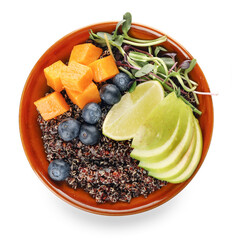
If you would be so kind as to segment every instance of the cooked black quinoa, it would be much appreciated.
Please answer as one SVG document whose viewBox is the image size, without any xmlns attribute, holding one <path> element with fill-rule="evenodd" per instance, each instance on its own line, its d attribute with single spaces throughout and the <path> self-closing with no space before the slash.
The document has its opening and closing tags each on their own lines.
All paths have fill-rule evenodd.
<svg viewBox="0 0 232 240">
<path fill-rule="evenodd" d="M 47 155 L 47 160 L 50 161 L 57 159 L 64 159 L 70 164 L 71 168 L 70 176 L 66 180 L 67 184 L 74 189 L 81 188 L 87 192 L 95 199 L 97 203 L 111 202 L 114 203 L 118 201 L 126 202 L 130 202 L 131 198 L 142 195 L 146 197 L 151 193 L 159 189 L 167 183 L 148 176 L 148 172 L 138 166 L 138 161 L 130 157 L 131 148 L 130 145 L 130 141 L 115 141 L 110 139 L 103 135 L 101 137 L 99 143 L 93 146 L 89 146 L 82 144 L 77 138 L 69 142 L 64 142 L 59 136 L 57 131 L 59 122 L 68 117 L 72 117 L 82 122 L 81 115 L 81 111 L 78 106 L 72 103 L 64 91 L 62 93 L 70 107 L 69 111 L 55 118 L 48 121 L 43 120 L 40 114 L 38 116 L 38 120 L 42 133 L 42 138 L 45 151 Z M 102 117 L 97 126 L 100 130 L 105 117 L 110 108 L 110 107 L 101 102 L 102 113 Z"/>
</svg>

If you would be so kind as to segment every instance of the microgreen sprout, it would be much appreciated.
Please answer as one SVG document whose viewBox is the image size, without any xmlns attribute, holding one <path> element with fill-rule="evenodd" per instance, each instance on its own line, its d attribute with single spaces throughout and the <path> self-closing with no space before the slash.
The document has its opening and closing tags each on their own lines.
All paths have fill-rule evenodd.
<svg viewBox="0 0 232 240">
<path fill-rule="evenodd" d="M 159 81 L 163 86 L 165 90 L 165 94 L 167 94 L 174 91 L 178 97 L 182 99 L 186 104 L 190 106 L 195 113 L 201 115 L 201 111 L 197 109 L 194 105 L 185 98 L 190 92 L 193 96 L 196 104 L 199 105 L 197 94 L 214 95 L 210 93 L 203 93 L 196 90 L 198 84 L 191 79 L 190 79 L 188 74 L 192 71 L 196 64 L 196 59 L 189 60 L 191 59 L 184 60 L 180 65 L 176 59 L 176 53 L 172 52 L 167 52 L 167 49 L 159 45 L 167 40 L 167 36 L 162 36 L 158 38 L 146 40 L 147 39 L 139 39 L 132 37 L 129 35 L 132 22 L 131 14 L 128 12 L 124 14 L 123 19 L 118 22 L 114 31 L 112 34 L 104 32 L 100 32 L 94 33 L 91 29 L 89 32 L 91 39 L 103 47 L 107 46 L 111 54 L 113 55 L 112 48 L 116 47 L 122 56 L 122 60 L 115 62 L 121 71 L 127 73 L 132 80 L 129 88 L 129 92 L 133 92 L 137 86 L 137 82 L 141 82 L 151 80 Z"/>
</svg>

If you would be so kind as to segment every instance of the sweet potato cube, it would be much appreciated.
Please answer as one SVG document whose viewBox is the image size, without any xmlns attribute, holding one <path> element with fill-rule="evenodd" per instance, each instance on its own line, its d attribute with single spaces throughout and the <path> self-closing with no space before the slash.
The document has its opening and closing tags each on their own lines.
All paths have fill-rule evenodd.
<svg viewBox="0 0 232 240">
<path fill-rule="evenodd" d="M 87 66 L 81 64 L 74 61 L 72 61 L 69 65 L 68 67 L 62 69 L 61 76 L 61 81 L 63 85 L 66 89 L 69 89 L 74 91 L 83 92 L 86 88 L 91 83 L 93 78 L 93 74 L 91 68 Z"/>
<path fill-rule="evenodd" d="M 66 92 L 73 103 L 77 105 L 82 109 L 83 109 L 86 104 L 92 102 L 98 103 L 101 101 L 99 92 L 97 87 L 93 82 L 81 93 L 75 91 L 69 90 L 71 89 L 66 89 Z"/>
<path fill-rule="evenodd" d="M 44 69 L 44 73 L 47 80 L 47 85 L 51 87 L 56 91 L 59 92 L 63 90 L 64 88 L 60 78 L 60 75 L 63 68 L 68 67 L 60 60 L 56 62 L 49 66 Z"/>
<path fill-rule="evenodd" d="M 61 94 L 62 93 L 56 92 L 54 92 L 34 102 L 35 105 L 42 116 L 44 120 L 48 120 L 58 116 L 69 110 L 70 108 Z"/>
<path fill-rule="evenodd" d="M 86 43 L 82 44 L 79 44 L 73 47 L 73 49 L 70 56 L 69 62 L 74 61 L 75 61 L 84 65 L 88 65 L 99 58 L 101 55 L 103 50 L 102 49 L 97 47 L 91 43 Z"/>
<path fill-rule="evenodd" d="M 102 82 L 107 80 L 113 77 L 117 74 L 119 73 L 119 71 L 114 60 L 112 56 L 111 55 L 100 59 L 99 59 L 95 61 L 88 65 L 91 67 L 91 68 L 93 72 L 93 78 L 95 82 Z"/>
</svg>

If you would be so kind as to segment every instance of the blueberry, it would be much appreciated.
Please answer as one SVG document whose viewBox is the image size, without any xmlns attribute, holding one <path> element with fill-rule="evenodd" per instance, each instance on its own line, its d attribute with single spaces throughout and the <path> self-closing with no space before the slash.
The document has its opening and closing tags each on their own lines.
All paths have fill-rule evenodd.
<svg viewBox="0 0 232 240">
<path fill-rule="evenodd" d="M 129 76 L 125 73 L 121 72 L 117 74 L 113 79 L 113 84 L 115 84 L 120 90 L 121 91 L 123 92 L 127 90 L 128 89 L 128 85 L 131 80 Z"/>
<path fill-rule="evenodd" d="M 51 161 L 48 167 L 48 173 L 51 178 L 52 179 L 56 181 L 62 181 L 66 179 L 69 175 L 70 171 L 70 165 L 62 159 L 59 159 Z"/>
<path fill-rule="evenodd" d="M 119 89 L 118 88 L 118 87 L 113 84 L 106 84 L 102 86 L 100 90 L 100 96 L 103 101 L 110 105 L 113 105 L 119 102 L 121 98 L 121 94 Z"/>
<path fill-rule="evenodd" d="M 101 116 L 101 109 L 99 105 L 95 103 L 88 103 L 84 108 L 82 111 L 82 117 L 86 123 L 93 124 L 95 124 L 100 120 Z"/>
<path fill-rule="evenodd" d="M 71 118 L 69 118 L 64 120 L 59 124 L 58 129 L 59 136 L 65 141 L 70 141 L 78 136 L 80 128 L 80 122 L 75 119 Z"/>
<path fill-rule="evenodd" d="M 79 138 L 82 143 L 86 145 L 92 145 L 96 144 L 99 140 L 100 136 L 100 133 L 96 126 L 92 125 L 84 124 L 82 124 L 80 130 Z"/>
</svg>

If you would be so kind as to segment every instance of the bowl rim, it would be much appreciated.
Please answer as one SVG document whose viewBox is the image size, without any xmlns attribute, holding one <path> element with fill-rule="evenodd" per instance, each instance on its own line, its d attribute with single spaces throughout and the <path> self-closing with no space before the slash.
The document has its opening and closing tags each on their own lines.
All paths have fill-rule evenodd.
<svg viewBox="0 0 232 240">
<path fill-rule="evenodd" d="M 142 206 L 135 208 L 127 210 L 115 210 L 99 208 L 95 208 L 87 204 L 82 203 L 78 201 L 79 204 L 73 202 L 70 196 L 61 195 L 60 191 L 52 186 L 40 172 L 38 172 L 32 162 L 28 152 L 26 146 L 22 132 L 22 125 L 23 120 L 22 111 L 24 98 L 29 81 L 30 78 L 37 65 L 44 56 L 56 45 L 60 43 L 65 39 L 69 37 L 77 32 L 83 31 L 97 26 L 99 27 L 118 23 L 115 21 L 108 21 L 106 22 L 102 22 L 91 24 L 75 30 L 65 35 L 53 44 L 46 50 L 35 64 L 30 72 L 24 85 L 20 100 L 19 111 L 19 129 L 21 141 L 25 154 L 30 165 L 33 170 L 46 187 L 52 191 L 56 195 L 63 200 L 73 206 L 91 213 L 102 215 L 116 216 L 120 216 L 129 215 L 135 214 L 150 210 L 159 206 L 163 204 L 173 198 L 185 188 L 194 177 L 203 163 L 209 149 L 212 138 L 214 121 L 214 117 L 213 102 L 211 97 L 212 119 L 212 127 L 209 138 L 209 143 L 206 149 L 204 158 L 199 162 L 197 169 L 194 172 L 189 179 L 179 184 L 174 184 L 179 186 L 176 190 L 174 194 L 170 194 L 158 202 L 152 202 Z M 191 59 L 193 59 L 193 56 L 178 42 L 174 39 L 168 35 L 155 28 L 146 25 L 132 22 L 131 27 L 134 28 L 135 27 L 142 28 L 147 32 L 151 31 L 159 34 L 167 36 L 172 45 L 175 45 L 179 48 Z M 207 87 L 209 88 L 208 83 L 203 72 L 197 62 L 197 64 L 206 82 Z M 168 185 L 172 185 L 170 182 Z"/>
</svg>

